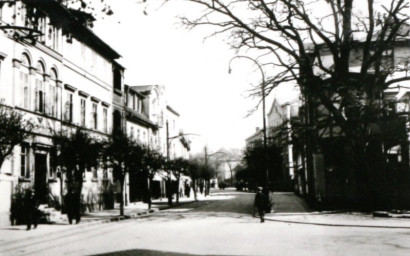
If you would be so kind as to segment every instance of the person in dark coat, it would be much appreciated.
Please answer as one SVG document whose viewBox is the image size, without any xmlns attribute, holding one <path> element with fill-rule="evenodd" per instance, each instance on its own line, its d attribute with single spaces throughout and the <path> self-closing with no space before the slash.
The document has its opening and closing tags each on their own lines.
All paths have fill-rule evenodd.
<svg viewBox="0 0 410 256">
<path fill-rule="evenodd" d="M 69 222 L 69 224 L 72 224 L 72 220 L 76 220 L 77 225 L 80 221 L 81 216 L 80 212 L 80 208 L 79 199 L 76 193 L 72 190 L 72 191 L 66 194 L 65 199 L 65 204 L 67 215 Z"/>
<path fill-rule="evenodd" d="M 37 228 L 39 215 L 38 212 L 39 212 L 38 208 L 38 204 L 33 190 L 29 189 L 28 188 L 25 192 L 23 204 L 24 204 L 24 212 L 27 226 L 27 230 L 30 230 L 32 225 L 35 230 L 36 226 Z"/>
<path fill-rule="evenodd" d="M 190 196 L 190 186 L 186 180 L 185 182 L 185 196 L 189 198 Z"/>
<path fill-rule="evenodd" d="M 262 192 L 262 188 L 260 187 L 258 187 L 257 192 L 255 196 L 254 205 L 253 215 L 255 218 L 255 207 L 258 211 L 261 223 L 265 222 L 264 221 L 264 216 L 266 207 L 265 198 L 264 194 Z"/>
</svg>

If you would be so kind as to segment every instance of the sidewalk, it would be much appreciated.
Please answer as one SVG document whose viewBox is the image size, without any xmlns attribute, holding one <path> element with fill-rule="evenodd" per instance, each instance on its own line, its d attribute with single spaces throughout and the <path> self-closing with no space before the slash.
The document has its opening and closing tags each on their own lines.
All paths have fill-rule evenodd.
<svg viewBox="0 0 410 256">
<path fill-rule="evenodd" d="M 120 211 L 119 208 L 111 210 L 98 211 L 86 214 L 82 216 L 80 223 L 69 225 L 66 214 L 58 215 L 54 222 L 46 224 L 41 224 L 35 229 L 26 232 L 26 225 L 8 226 L 0 227 L 0 248 L 1 248 L 26 241 L 30 241 L 36 239 L 45 235 L 56 234 L 63 236 L 70 233 L 84 230 L 87 226 L 135 218 L 139 216 L 162 210 L 165 210 L 174 207 L 195 202 L 193 196 L 190 198 L 180 198 L 178 204 L 173 199 L 173 205 L 168 207 L 167 199 L 158 200 L 154 200 L 152 204 L 151 210 L 148 210 L 148 205 L 140 202 L 136 203 L 132 203 L 125 207 L 124 208 L 124 216 L 119 215 Z M 203 200 L 204 196 L 198 194 L 198 201 Z"/>
<path fill-rule="evenodd" d="M 298 224 L 319 225 L 324 226 L 347 227 L 383 228 L 406 228 L 410 229 L 410 219 L 404 218 L 409 214 L 395 214 L 384 212 L 367 213 L 357 212 L 349 212 L 325 211 L 321 212 L 313 211 L 306 204 L 303 199 L 291 193 L 280 193 L 274 192 L 274 212 L 266 214 L 266 220 L 280 222 Z"/>
<path fill-rule="evenodd" d="M 152 202 L 151 209 L 148 209 L 148 204 L 140 202 L 130 203 L 124 207 L 124 216 L 120 216 L 120 211 L 119 207 L 110 210 L 96 211 L 88 213 L 82 216 L 79 225 L 83 225 L 93 223 L 103 223 L 116 221 L 133 218 L 166 209 L 189 203 L 195 202 L 193 195 L 189 198 L 185 197 L 179 198 L 179 202 L 177 205 L 175 198 L 174 198 L 172 206 L 169 206 L 166 198 L 154 200 Z M 68 220 L 66 215 L 62 215 L 63 218 L 58 219 L 53 222 L 53 224 L 68 225 Z M 198 193 L 198 200 L 203 200 L 204 196 Z"/>
</svg>

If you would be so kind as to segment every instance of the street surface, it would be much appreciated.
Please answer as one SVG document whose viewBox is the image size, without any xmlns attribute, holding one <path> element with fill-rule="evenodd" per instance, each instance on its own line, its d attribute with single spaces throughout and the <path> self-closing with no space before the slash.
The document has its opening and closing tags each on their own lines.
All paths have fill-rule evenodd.
<svg viewBox="0 0 410 256">
<path fill-rule="evenodd" d="M 250 193 L 231 191 L 219 191 L 210 196 L 208 200 L 192 203 L 133 219 L 116 222 L 66 228 L 61 226 L 53 232 L 46 233 L 47 228 L 55 228 L 42 225 L 37 230 L 27 231 L 9 228 L 10 237 L 22 232 L 30 232 L 31 238 L 10 240 L 0 238 L 0 255 L 143 255 L 156 256 L 173 255 L 177 256 L 200 255 L 320 255 L 326 256 L 365 255 L 410 255 L 410 228 L 393 228 L 343 227 L 303 224 L 295 224 L 268 220 L 264 223 L 260 223 L 258 219 L 251 216 L 254 194 Z M 300 211 L 306 211 L 303 205 L 299 205 L 294 196 L 285 195 L 276 200 L 283 206 L 277 214 L 286 214 L 286 207 L 290 207 L 289 214 L 296 215 Z M 310 213 L 300 212 L 301 217 Z"/>
</svg>

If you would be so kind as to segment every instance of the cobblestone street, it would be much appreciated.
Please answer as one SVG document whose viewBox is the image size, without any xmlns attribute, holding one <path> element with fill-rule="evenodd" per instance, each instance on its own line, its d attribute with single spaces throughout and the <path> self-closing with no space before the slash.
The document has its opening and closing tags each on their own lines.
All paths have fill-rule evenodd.
<svg viewBox="0 0 410 256">
<path fill-rule="evenodd" d="M 375 219 L 369 216 L 354 214 L 327 214 L 305 211 L 303 204 L 295 206 L 300 199 L 290 194 L 275 194 L 276 202 L 283 202 L 275 206 L 281 208 L 267 216 L 268 222 L 262 223 L 251 215 L 254 194 L 234 191 L 217 191 L 203 200 L 118 222 L 72 225 L 41 225 L 35 230 L 28 232 L 21 226 L 14 228 L 0 230 L 2 239 L 0 243 L 1 255 L 168 255 L 364 255 L 408 255 L 410 251 L 409 235 L 410 229 L 405 220 L 379 218 Z M 366 224 L 376 223 L 381 227 L 365 227 Z M 396 222 L 396 228 L 386 228 L 383 224 L 391 225 Z M 299 223 L 288 223 L 289 218 L 297 219 Z M 349 223 L 350 226 L 336 226 L 340 222 Z M 320 218 L 323 225 L 311 224 Z M 294 212 L 295 207 L 304 212 Z"/>
</svg>

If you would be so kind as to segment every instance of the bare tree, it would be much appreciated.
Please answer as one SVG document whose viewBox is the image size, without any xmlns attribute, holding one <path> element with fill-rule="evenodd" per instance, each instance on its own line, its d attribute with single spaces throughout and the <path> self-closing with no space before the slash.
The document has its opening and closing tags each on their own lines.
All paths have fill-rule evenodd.
<svg viewBox="0 0 410 256">
<path fill-rule="evenodd" d="M 356 180 L 357 194 L 364 197 L 378 191 L 368 191 L 371 187 L 372 173 L 385 167 L 387 162 L 386 151 L 393 146 L 403 142 L 406 133 L 394 134 L 393 120 L 401 121 L 386 114 L 386 105 L 384 99 L 384 91 L 390 86 L 410 79 L 407 75 L 410 56 L 403 56 L 392 61 L 386 61 L 386 53 L 399 46 L 409 46 L 409 29 L 408 0 L 367 1 L 341 0 L 241 0 L 234 1 L 212 0 L 186 0 L 204 8 L 202 15 L 198 17 L 183 17 L 182 21 L 189 29 L 201 26 L 212 26 L 216 30 L 209 36 L 224 35 L 230 36 L 230 45 L 239 52 L 245 52 L 257 57 L 258 62 L 262 64 L 268 75 L 265 82 L 265 91 L 266 95 L 280 84 L 298 85 L 303 96 L 304 106 L 302 114 L 305 122 L 304 132 L 307 154 L 307 167 L 313 168 L 312 154 L 324 151 L 320 142 L 322 129 L 329 126 L 336 127 L 339 138 L 343 138 L 348 168 L 354 173 L 352 177 Z M 261 95 L 259 86 L 253 91 L 254 95 Z M 356 7 L 360 4 L 364 4 L 361 9 Z"/>
</svg>

